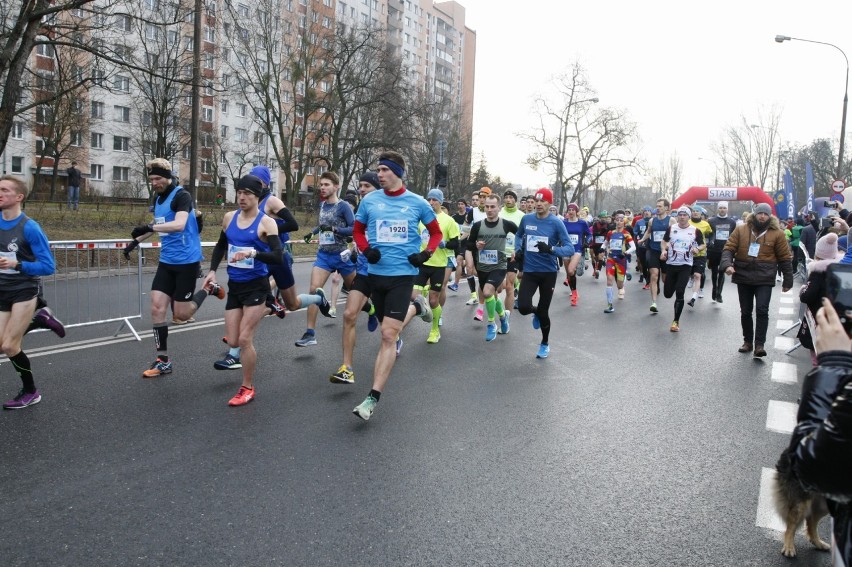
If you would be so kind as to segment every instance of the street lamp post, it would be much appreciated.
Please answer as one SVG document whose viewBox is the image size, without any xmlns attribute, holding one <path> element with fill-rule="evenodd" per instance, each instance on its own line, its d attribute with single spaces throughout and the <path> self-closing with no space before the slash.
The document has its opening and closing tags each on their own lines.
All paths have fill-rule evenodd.
<svg viewBox="0 0 852 567">
<path fill-rule="evenodd" d="M 830 46 L 838 50 L 843 56 L 846 62 L 846 75 L 845 90 L 843 102 L 842 121 L 840 135 L 838 163 L 836 174 L 836 179 L 843 179 L 842 172 L 844 151 L 848 96 L 849 68 L 849 63 L 848 58 L 843 50 L 837 46 L 830 43 L 781 35 L 776 35 L 774 40 L 778 43 L 793 40 Z"/>
</svg>

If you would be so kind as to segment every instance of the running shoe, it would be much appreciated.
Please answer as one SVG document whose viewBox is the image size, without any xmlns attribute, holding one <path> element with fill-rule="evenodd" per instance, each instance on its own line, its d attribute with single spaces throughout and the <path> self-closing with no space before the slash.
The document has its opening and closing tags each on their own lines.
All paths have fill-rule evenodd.
<svg viewBox="0 0 852 567">
<path fill-rule="evenodd" d="M 648 290 L 650 289 L 650 285 L 647 283 L 641 288 L 644 290 Z"/>
<path fill-rule="evenodd" d="M 172 373 L 173 369 L 173 365 L 171 361 L 167 361 L 157 358 L 151 365 L 149 368 L 142 373 L 143 378 L 150 378 L 159 377 L 159 376 Z"/>
<path fill-rule="evenodd" d="M 253 400 L 255 396 L 255 391 L 253 388 L 249 389 L 244 386 L 241 386 L 238 391 L 236 395 L 231 398 L 228 403 L 229 406 L 240 406 L 245 405 Z"/>
<path fill-rule="evenodd" d="M 399 357 L 404 344 L 403 338 L 399 337 L 396 342 L 396 356 Z"/>
<path fill-rule="evenodd" d="M 221 300 L 225 298 L 225 289 L 217 283 L 210 283 L 204 288 L 210 296 L 214 296 Z"/>
<path fill-rule="evenodd" d="M 227 353 L 223 359 L 214 362 L 214 368 L 218 370 L 227 370 L 238 369 L 243 368 L 239 357 L 235 357 Z"/>
<path fill-rule="evenodd" d="M 189 319 L 185 320 L 178 319 L 177 317 L 173 317 L 172 320 L 172 324 L 179 325 L 184 325 L 188 323 L 192 323 L 195 322 L 195 319 L 191 317 Z"/>
<path fill-rule="evenodd" d="M 326 297 L 323 289 L 318 287 L 315 291 L 315 294 L 321 296 L 321 302 L 318 306 L 321 313 L 326 317 L 331 317 L 330 312 L 332 307 Z"/>
<path fill-rule="evenodd" d="M 652 302 L 650 307 L 650 311 L 655 314 L 659 311 L 655 302 Z"/>
<path fill-rule="evenodd" d="M 432 311 L 425 297 L 421 295 L 419 295 L 413 299 L 413 302 L 420 306 L 420 313 L 418 316 L 424 321 L 428 323 L 432 322 L 433 318 Z"/>
<path fill-rule="evenodd" d="M 631 281 L 632 279 L 632 275 L 629 271 L 628 273 L 627 271 L 626 276 L 627 281 Z"/>
<path fill-rule="evenodd" d="M 604 309 L 604 313 L 612 313 L 614 312 L 614 308 L 613 304 L 610 303 L 606 309 Z"/>
<path fill-rule="evenodd" d="M 504 311 L 504 316 L 500 318 L 500 329 L 498 330 L 499 334 L 508 334 L 510 330 L 509 320 L 510 316 L 510 312 Z"/>
<path fill-rule="evenodd" d="M 336 306 L 332 306 L 329 310 L 329 315 L 327 315 L 331 318 L 336 318 L 337 314 L 337 311 Z"/>
<path fill-rule="evenodd" d="M 700 288 L 698 297 L 701 298 L 705 297 L 704 296 L 704 292 L 703 288 Z"/>
<path fill-rule="evenodd" d="M 363 402 L 353 409 L 353 414 L 354 414 L 365 421 L 369 420 L 373 413 L 377 404 L 377 400 L 369 394 Z"/>
<path fill-rule="evenodd" d="M 670 332 L 679 332 L 679 325 L 678 321 L 673 321 L 670 328 Z"/>
<path fill-rule="evenodd" d="M 570 283 L 569 278 L 565 277 L 567 278 L 563 281 L 563 285 L 567 287 L 571 286 L 570 285 Z"/>
<path fill-rule="evenodd" d="M 477 298 L 476 295 L 473 295 L 470 299 L 466 301 L 465 305 L 475 305 L 479 303 Z"/>
<path fill-rule="evenodd" d="M 275 300 L 267 301 L 266 305 L 271 309 L 270 315 L 274 315 L 283 320 L 286 316 L 286 310 L 284 306 L 279 303 Z"/>
<path fill-rule="evenodd" d="M 343 384 L 353 384 L 355 380 L 354 373 L 351 368 L 344 364 L 342 364 L 336 373 L 332 374 L 329 378 L 330 382 L 334 383 Z"/>
<path fill-rule="evenodd" d="M 571 297 L 570 302 L 571 300 L 571 306 L 577 306 L 578 304 L 578 299 L 579 295 L 577 290 L 573 290 L 571 293 Z"/>
<path fill-rule="evenodd" d="M 537 314 L 534 313 L 532 319 L 532 327 L 537 330 L 540 329 L 540 321 L 537 315 Z"/>
<path fill-rule="evenodd" d="M 427 339 L 427 343 L 431 344 L 435 344 L 439 342 L 441 337 L 440 331 L 435 329 L 431 330 Z"/>
<path fill-rule="evenodd" d="M 594 279 L 599 279 L 599 273 L 598 271 L 594 271 L 593 274 Z"/>
<path fill-rule="evenodd" d="M 295 342 L 295 346 L 300 347 L 314 346 L 318 344 L 316 338 L 315 333 L 305 332 L 301 338 Z"/>
<path fill-rule="evenodd" d="M 64 338 L 66 334 L 64 326 L 55 316 L 49 307 L 44 307 L 34 312 L 33 321 L 36 327 L 41 328 L 49 329 L 59 336 L 60 338 Z"/>
<path fill-rule="evenodd" d="M 497 333 L 497 327 L 495 321 L 491 321 L 487 323 L 486 332 L 486 342 L 490 342 L 496 339 Z"/>
<path fill-rule="evenodd" d="M 378 328 L 379 324 L 379 320 L 375 314 L 368 315 L 367 327 L 369 332 L 374 332 Z"/>
<path fill-rule="evenodd" d="M 515 298 L 513 308 L 516 310 L 520 309 L 519 308 L 519 300 Z"/>
<path fill-rule="evenodd" d="M 618 298 L 619 300 L 623 300 L 625 297 L 625 289 L 623 288 L 619 290 L 618 294 Z"/>
<path fill-rule="evenodd" d="M 477 308 L 477 309 L 474 316 L 474 320 L 481 321 L 483 320 L 484 311 L 482 306 L 481 306 Z"/>
<path fill-rule="evenodd" d="M 40 392 L 37 390 L 31 393 L 28 393 L 21 389 L 16 397 L 3 403 L 3 408 L 11 410 L 18 409 L 22 409 L 40 402 L 42 398 Z"/>
<path fill-rule="evenodd" d="M 547 358 L 549 355 L 550 349 L 549 345 L 545 344 L 541 344 L 537 353 L 536 358 L 543 359 Z"/>
<path fill-rule="evenodd" d="M 687 303 L 690 307 L 694 307 L 695 303 L 695 298 L 691 298 Z"/>
<path fill-rule="evenodd" d="M 448 289 L 449 289 L 454 292 L 457 292 L 459 287 L 458 284 L 454 283 L 450 283 L 452 284 L 448 284 Z"/>
</svg>

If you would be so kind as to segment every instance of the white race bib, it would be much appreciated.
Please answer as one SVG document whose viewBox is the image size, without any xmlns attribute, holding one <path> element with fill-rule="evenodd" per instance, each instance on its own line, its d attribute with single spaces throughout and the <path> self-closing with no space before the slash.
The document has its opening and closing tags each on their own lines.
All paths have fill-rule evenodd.
<svg viewBox="0 0 852 567">
<path fill-rule="evenodd" d="M 728 230 L 717 229 L 715 236 L 715 239 L 718 240 L 723 241 L 728 239 L 729 237 L 730 231 Z"/>
<path fill-rule="evenodd" d="M 605 241 L 605 236 L 601 235 L 597 236 L 595 236 L 594 241 L 597 244 L 603 244 Z"/>
<path fill-rule="evenodd" d="M 154 224 L 160 225 L 158 224 L 164 224 L 166 221 L 165 217 L 155 217 L 154 220 Z"/>
<path fill-rule="evenodd" d="M 16 252 L 0 252 L 0 258 L 4 258 L 13 262 L 17 263 L 17 259 Z M 14 274 L 19 273 L 13 268 L 4 269 L 0 270 L 0 273 L 5 274 Z"/>
<path fill-rule="evenodd" d="M 569 234 L 569 241 L 570 241 L 572 245 L 576 246 L 578 244 L 579 240 L 579 236 L 575 234 Z"/>
<path fill-rule="evenodd" d="M 652 234 L 652 240 L 655 242 L 661 242 L 663 239 L 665 235 L 665 231 L 653 231 Z"/>
<path fill-rule="evenodd" d="M 544 242 L 546 245 L 548 242 L 548 238 L 544 236 L 528 235 L 527 240 L 526 250 L 530 252 L 538 252 L 538 249 L 536 245 L 539 242 Z"/>
<path fill-rule="evenodd" d="M 333 231 L 323 231 L 319 233 L 319 245 L 331 245 L 335 244 L 335 239 Z"/>
<path fill-rule="evenodd" d="M 235 262 L 234 257 L 238 252 L 242 252 L 248 254 L 252 252 L 253 248 L 249 247 L 240 247 L 232 245 L 229 245 L 228 254 L 228 265 L 240 269 L 250 269 L 254 267 L 254 258 L 245 258 Z"/>
<path fill-rule="evenodd" d="M 404 243 L 408 242 L 408 223 L 404 220 L 381 220 L 377 223 L 376 230 L 376 238 L 378 243 Z"/>
<path fill-rule="evenodd" d="M 494 250 L 486 250 L 484 249 L 479 251 L 479 263 L 483 265 L 494 265 L 498 264 L 498 251 Z"/>
</svg>

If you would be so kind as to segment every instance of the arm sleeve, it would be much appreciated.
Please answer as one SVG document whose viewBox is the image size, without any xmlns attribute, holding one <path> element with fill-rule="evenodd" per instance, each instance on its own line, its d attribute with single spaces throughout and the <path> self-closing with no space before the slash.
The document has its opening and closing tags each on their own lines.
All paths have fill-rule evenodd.
<svg viewBox="0 0 852 567">
<path fill-rule="evenodd" d="M 431 252 L 433 252 L 439 247 L 440 243 L 443 239 L 443 234 L 440 228 L 437 218 L 433 218 L 432 221 L 425 225 L 429 232 L 430 238 L 426 248 Z"/>
<path fill-rule="evenodd" d="M 21 261 L 21 268 L 22 273 L 33 276 L 46 276 L 55 273 L 55 262 L 46 236 L 37 223 L 31 219 L 26 222 L 24 229 L 24 235 L 35 257 L 35 261 Z"/>
<path fill-rule="evenodd" d="M 346 201 L 341 201 L 342 207 L 337 208 L 342 211 L 341 217 L 342 216 L 346 224 L 346 226 L 334 228 L 334 232 L 339 235 L 346 236 L 353 236 L 353 230 L 354 214 L 352 209 Z"/>
<path fill-rule="evenodd" d="M 455 237 L 450 238 L 450 240 L 445 242 L 445 248 L 455 251 L 459 249 L 460 242 L 458 236 L 453 236 Z"/>
<path fill-rule="evenodd" d="M 255 257 L 258 260 L 266 264 L 283 264 L 283 250 L 280 239 L 278 234 L 268 234 L 266 238 L 271 250 L 267 252 L 258 252 Z"/>
<path fill-rule="evenodd" d="M 227 238 L 224 231 L 221 231 L 219 238 L 212 252 L 211 257 L 210 271 L 216 271 L 225 255 L 228 245 Z"/>
<path fill-rule="evenodd" d="M 553 246 L 553 252 L 554 254 L 561 257 L 569 257 L 573 255 L 575 251 L 574 247 L 571 243 L 567 231 L 563 222 L 559 219 L 555 219 L 556 221 L 555 226 L 557 227 L 559 246 Z"/>
<path fill-rule="evenodd" d="M 285 222 L 281 225 L 279 225 L 279 232 L 294 232 L 299 230 L 299 226 L 291 211 L 286 207 L 284 207 L 273 214 Z"/>
<path fill-rule="evenodd" d="M 181 211 L 189 213 L 193 208 L 192 196 L 185 190 L 181 190 L 175 197 L 172 202 L 171 209 L 175 212 L 181 212 Z"/>
<path fill-rule="evenodd" d="M 366 225 L 359 220 L 355 220 L 353 227 L 353 239 L 359 251 L 362 252 L 369 247 L 369 243 L 367 239 L 366 232 Z"/>
<path fill-rule="evenodd" d="M 700 246 L 704 244 L 704 238 L 703 233 L 699 230 L 700 231 L 696 231 L 696 243 L 699 247 Z"/>
<path fill-rule="evenodd" d="M 474 223 L 471 227 L 469 235 L 467 239 L 467 244 L 466 248 L 473 253 L 477 252 L 476 251 L 476 241 L 478 237 L 478 234 L 481 221 Z"/>
</svg>

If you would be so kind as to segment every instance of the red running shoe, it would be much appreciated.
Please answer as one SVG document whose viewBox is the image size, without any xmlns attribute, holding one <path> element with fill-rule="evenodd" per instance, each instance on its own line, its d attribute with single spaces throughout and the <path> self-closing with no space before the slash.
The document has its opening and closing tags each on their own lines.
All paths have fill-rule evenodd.
<svg viewBox="0 0 852 567">
<path fill-rule="evenodd" d="M 228 403 L 229 406 L 241 406 L 246 404 L 253 400 L 255 396 L 255 392 L 253 388 L 251 389 L 241 386 L 238 391 L 236 395 L 232 397 Z"/>
</svg>

